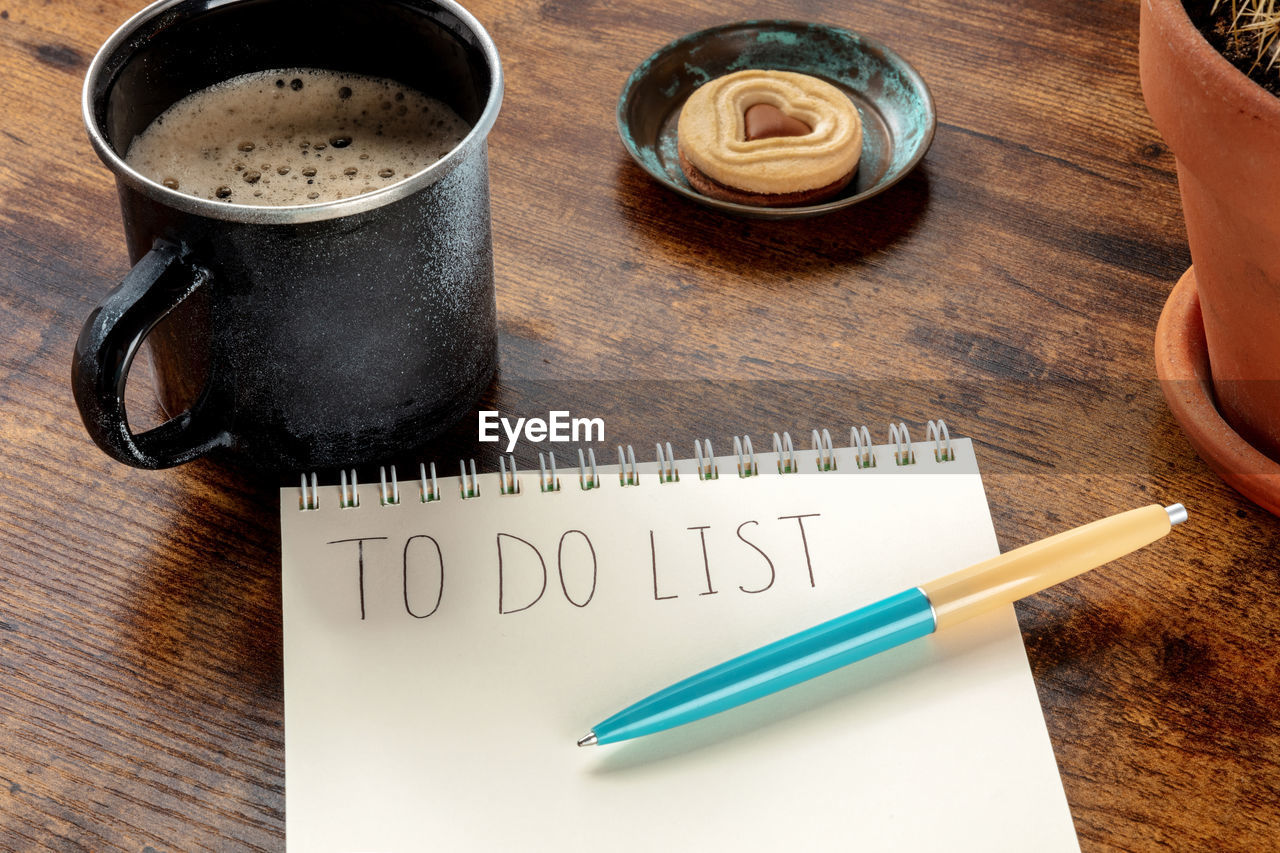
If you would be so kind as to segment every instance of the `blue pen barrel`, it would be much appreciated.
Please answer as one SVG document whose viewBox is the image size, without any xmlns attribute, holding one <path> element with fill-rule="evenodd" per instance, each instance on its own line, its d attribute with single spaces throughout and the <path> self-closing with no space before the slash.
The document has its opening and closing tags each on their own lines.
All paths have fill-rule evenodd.
<svg viewBox="0 0 1280 853">
<path fill-rule="evenodd" d="M 603 721 L 593 729 L 597 742 L 602 744 L 637 737 L 703 718 L 783 689 L 933 632 L 936 625 L 928 597 L 919 589 L 913 588 L 780 640 L 706 670 L 659 691 Z"/>
</svg>

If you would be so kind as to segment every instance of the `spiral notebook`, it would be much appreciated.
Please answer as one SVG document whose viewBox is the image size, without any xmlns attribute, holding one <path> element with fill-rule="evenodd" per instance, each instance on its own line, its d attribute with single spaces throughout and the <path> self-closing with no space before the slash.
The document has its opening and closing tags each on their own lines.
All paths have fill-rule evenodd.
<svg viewBox="0 0 1280 853">
<path fill-rule="evenodd" d="M 972 443 L 931 429 L 930 441 L 915 443 L 895 425 L 890 444 L 873 445 L 864 427 L 839 449 L 823 433 L 804 451 L 775 436 L 775 452 L 756 454 L 744 438 L 724 457 L 700 443 L 692 459 L 676 460 L 665 445 L 646 463 L 620 450 L 619 465 L 544 457 L 540 471 L 519 471 L 505 458 L 498 472 L 476 474 L 473 464 L 446 478 L 429 465 L 402 481 L 388 471 L 368 484 L 345 472 L 339 485 L 282 490 L 287 847 L 291 851 L 548 850 L 562 851 L 948 849 L 1079 850 L 1012 607 L 711 718 L 622 744 L 579 749 L 574 742 L 595 723 L 633 701 L 707 666 L 998 552 Z"/>
</svg>

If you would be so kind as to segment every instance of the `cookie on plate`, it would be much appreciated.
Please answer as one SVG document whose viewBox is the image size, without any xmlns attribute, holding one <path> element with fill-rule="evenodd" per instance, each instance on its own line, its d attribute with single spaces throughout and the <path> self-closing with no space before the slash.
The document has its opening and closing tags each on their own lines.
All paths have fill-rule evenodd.
<svg viewBox="0 0 1280 853">
<path fill-rule="evenodd" d="M 794 72 L 754 69 L 728 74 L 700 86 L 684 104 L 677 124 L 678 158 L 690 184 L 704 195 L 750 205 L 781 206 L 815 203 L 836 196 L 855 175 L 862 148 L 862 128 L 857 109 L 841 90 L 818 78 Z"/>
</svg>

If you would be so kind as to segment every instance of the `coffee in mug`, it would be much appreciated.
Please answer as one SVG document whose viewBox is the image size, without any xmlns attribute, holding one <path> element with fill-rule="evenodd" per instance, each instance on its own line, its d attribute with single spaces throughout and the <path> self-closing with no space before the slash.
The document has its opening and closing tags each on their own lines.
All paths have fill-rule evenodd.
<svg viewBox="0 0 1280 853">
<path fill-rule="evenodd" d="M 239 76 L 186 96 L 157 117 L 129 146 L 125 159 L 132 168 L 167 187 L 201 198 L 237 204 L 283 206 L 334 201 L 377 190 L 431 165 L 457 147 L 471 127 L 447 104 L 389 79 L 326 70 L 292 68 L 262 71 Z"/>
<path fill-rule="evenodd" d="M 90 142 L 117 180 L 127 253 L 134 267 L 87 317 L 72 361 L 72 386 L 87 432 L 108 455 L 139 468 L 167 468 L 207 454 L 230 455 L 256 467 L 294 472 L 377 464 L 417 449 L 472 409 L 497 367 L 497 338 L 486 141 L 500 107 L 503 85 L 497 50 L 475 17 L 451 0 L 158 0 L 125 23 L 98 51 L 86 75 L 83 106 Z M 144 343 L 151 353 L 158 396 L 168 421 L 144 432 L 131 429 L 123 397 L 130 367 Z"/>
</svg>

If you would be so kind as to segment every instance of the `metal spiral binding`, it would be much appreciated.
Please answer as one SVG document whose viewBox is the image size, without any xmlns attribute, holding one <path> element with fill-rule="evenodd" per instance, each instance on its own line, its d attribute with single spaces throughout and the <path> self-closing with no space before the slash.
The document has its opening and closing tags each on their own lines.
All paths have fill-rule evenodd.
<svg viewBox="0 0 1280 853">
<path fill-rule="evenodd" d="M 789 432 L 783 432 L 781 438 L 778 433 L 773 432 L 773 450 L 778 456 L 777 465 L 780 474 L 793 473 L 798 473 L 799 468 L 795 456 L 793 443 Z"/>
<path fill-rule="evenodd" d="M 679 472 L 675 465 L 675 459 L 671 444 L 667 441 L 665 452 L 661 443 L 656 444 L 656 456 L 659 480 L 660 483 L 679 482 Z"/>
<path fill-rule="evenodd" d="M 513 453 L 505 457 L 499 456 L 500 468 L 500 494 L 505 495 L 520 494 L 520 485 L 517 477 L 518 473 Z M 508 461 L 510 466 L 510 474 L 507 470 Z"/>
<path fill-rule="evenodd" d="M 385 466 L 380 466 L 380 504 L 383 506 L 400 504 L 400 498 L 395 465 L 390 465 L 390 487 L 388 490 L 388 484 L 387 471 Z"/>
<path fill-rule="evenodd" d="M 850 446 L 854 451 L 855 465 L 860 469 L 876 466 L 876 459 L 872 450 L 872 442 L 868 428 L 864 425 L 859 428 L 851 426 L 850 433 Z"/>
<path fill-rule="evenodd" d="M 420 497 L 422 504 L 441 500 L 441 495 L 438 484 L 435 463 L 430 462 L 430 479 L 428 483 L 427 468 L 424 464 L 420 463 L 419 467 L 420 479 Z"/>
<path fill-rule="evenodd" d="M 308 484 L 307 476 L 304 472 L 301 476 L 300 505 L 299 510 L 304 511 L 315 510 L 319 509 L 319 504 L 318 481 L 317 474 L 313 471 L 311 474 L 309 489 Z"/>
<path fill-rule="evenodd" d="M 705 441 L 707 461 L 704 466 L 702 444 L 695 439 L 695 451 L 699 480 L 711 480 L 718 479 L 718 466 L 712 448 L 711 443 L 709 439 Z"/>
<path fill-rule="evenodd" d="M 824 429 L 820 432 L 815 428 L 812 432 L 812 439 L 817 455 L 817 467 L 820 472 L 827 472 L 837 470 L 833 444 L 829 430 Z"/>
<path fill-rule="evenodd" d="M 619 462 L 619 481 L 622 486 L 639 486 L 640 482 L 635 455 L 632 445 L 627 445 L 625 457 L 622 445 L 617 447 Z"/>
<path fill-rule="evenodd" d="M 548 452 L 550 460 L 550 473 L 548 477 L 547 465 L 544 459 L 544 454 L 540 452 L 539 457 L 540 475 L 539 484 L 542 492 L 556 492 L 560 491 L 560 484 L 556 472 L 556 466 L 554 453 Z"/>
<path fill-rule="evenodd" d="M 916 463 L 914 451 L 911 445 L 911 441 L 906 424 L 902 422 L 895 424 L 891 422 L 889 426 L 890 438 L 895 447 L 894 454 L 895 464 L 899 466 L 911 465 Z"/>
<path fill-rule="evenodd" d="M 480 491 L 474 457 L 470 461 L 470 480 L 469 484 L 466 466 L 464 460 L 459 460 L 461 477 L 460 482 L 460 493 L 463 500 L 480 497 Z"/>
<path fill-rule="evenodd" d="M 940 462 L 955 461 L 955 456 L 946 422 L 940 419 L 936 421 L 931 420 L 927 422 L 927 440 L 931 438 L 935 444 L 934 453 L 935 461 Z"/>
<path fill-rule="evenodd" d="M 757 462 L 749 436 L 734 436 L 734 446 L 738 461 L 737 465 L 738 477 L 745 478 L 758 475 L 759 471 Z"/>
<path fill-rule="evenodd" d="M 348 493 L 348 474 L 345 470 L 340 472 L 340 499 L 339 504 L 340 508 L 354 508 L 359 506 L 359 502 L 358 485 L 356 477 L 356 472 L 353 467 L 350 471 L 350 490 Z"/>
<path fill-rule="evenodd" d="M 579 477 L 580 485 L 583 490 L 588 490 L 599 488 L 601 484 L 597 468 L 596 460 L 593 448 L 589 448 L 587 454 L 590 464 L 591 478 L 589 482 L 586 478 L 586 471 L 587 467 L 582 450 L 578 450 L 579 460 Z"/>
<path fill-rule="evenodd" d="M 934 461 L 943 464 L 957 460 L 947 424 L 942 419 L 926 421 L 927 442 L 932 442 Z M 869 429 L 865 426 L 851 428 L 849 444 L 857 470 L 875 468 L 877 461 Z M 902 421 L 888 424 L 895 466 L 909 466 L 917 462 L 907 425 Z M 812 440 L 818 472 L 837 471 L 836 453 L 829 429 L 812 429 Z M 799 473 L 800 467 L 790 433 L 772 433 L 772 441 L 779 474 Z M 733 437 L 739 478 L 759 476 L 758 462 L 749 434 Z M 695 441 L 695 461 L 699 480 L 719 479 L 718 462 L 709 439 Z M 580 487 L 586 492 L 602 486 L 594 448 L 578 449 Z M 655 444 L 658 483 L 680 482 L 680 474 L 670 442 Z M 421 503 L 439 502 L 443 497 L 434 463 L 419 463 L 419 492 Z M 643 482 L 632 445 L 618 446 L 620 486 L 641 486 Z M 503 496 L 523 493 L 514 454 L 499 457 L 499 490 Z M 343 509 L 360 507 L 359 485 L 355 468 L 340 470 L 338 506 Z M 385 506 L 401 504 L 396 466 L 379 468 L 379 502 Z M 321 508 L 317 472 L 300 475 L 299 511 L 313 511 Z M 539 453 L 539 484 L 541 492 L 557 492 L 561 490 L 554 453 Z M 465 500 L 481 496 L 475 459 L 459 460 L 461 498 Z"/>
</svg>

